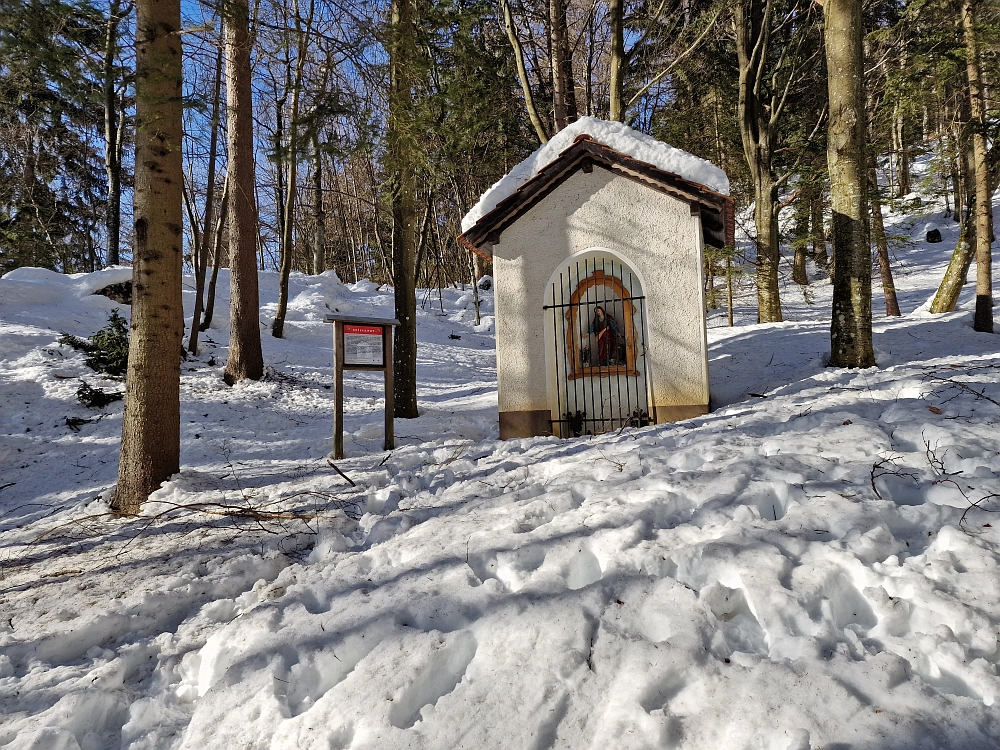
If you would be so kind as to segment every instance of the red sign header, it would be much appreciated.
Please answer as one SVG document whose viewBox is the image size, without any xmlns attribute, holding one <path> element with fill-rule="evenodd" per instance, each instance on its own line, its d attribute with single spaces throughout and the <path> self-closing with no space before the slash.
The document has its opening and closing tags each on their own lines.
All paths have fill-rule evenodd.
<svg viewBox="0 0 1000 750">
<path fill-rule="evenodd" d="M 346 325 L 345 323 L 343 330 L 345 334 L 364 335 L 382 336 L 383 330 L 381 326 L 353 325 Z"/>
</svg>

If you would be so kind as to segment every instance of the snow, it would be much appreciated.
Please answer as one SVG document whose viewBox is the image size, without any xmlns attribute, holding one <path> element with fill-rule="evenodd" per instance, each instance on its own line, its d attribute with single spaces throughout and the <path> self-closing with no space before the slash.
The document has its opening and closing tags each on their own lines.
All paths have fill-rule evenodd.
<svg viewBox="0 0 1000 750">
<path fill-rule="evenodd" d="M 615 150 L 691 181 L 705 186 L 724 195 L 729 195 L 729 181 L 724 171 L 707 161 L 630 128 L 622 123 L 591 117 L 582 117 L 564 128 L 492 186 L 462 220 L 462 231 L 468 231 L 484 216 L 555 160 L 581 135 L 588 135 L 595 141 Z"/>
<path fill-rule="evenodd" d="M 709 316 L 714 412 L 700 418 L 593 438 L 498 440 L 491 292 L 482 292 L 484 324 L 475 326 L 471 288 L 421 294 L 418 314 L 420 418 L 397 421 L 397 450 L 381 452 L 381 375 L 352 372 L 346 380 L 346 483 L 327 465 L 333 409 L 329 311 L 391 315 L 391 289 L 293 273 L 286 340 L 263 336 L 268 378 L 228 388 L 221 381 L 228 326 L 225 292 L 199 354 L 182 365 L 182 471 L 157 492 L 137 520 L 107 515 L 108 490 L 115 480 L 122 404 L 91 411 L 74 400 L 79 381 L 120 389 L 84 367 L 82 354 L 56 343 L 60 330 L 82 336 L 98 330 L 118 303 L 85 293 L 121 272 L 67 277 L 27 268 L 0 278 L 0 592 L 0 746 L 16 750 L 239 748 L 651 748 L 778 750 L 996 747 L 999 730 L 1000 538 L 994 493 L 1000 493 L 1000 358 L 994 337 L 971 331 L 972 284 L 954 314 L 932 316 L 922 309 L 943 272 L 958 231 L 942 218 L 943 244 L 923 243 L 923 217 L 887 214 L 895 256 L 903 317 L 875 321 L 879 368 L 856 371 L 826 369 L 830 288 L 815 267 L 808 293 L 789 283 L 783 289 L 786 324 L 724 326 L 724 311 Z M 277 275 L 261 273 L 262 326 L 276 309 Z M 742 297 L 736 319 L 752 318 L 751 298 Z M 65 417 L 91 419 L 73 432 Z"/>
</svg>

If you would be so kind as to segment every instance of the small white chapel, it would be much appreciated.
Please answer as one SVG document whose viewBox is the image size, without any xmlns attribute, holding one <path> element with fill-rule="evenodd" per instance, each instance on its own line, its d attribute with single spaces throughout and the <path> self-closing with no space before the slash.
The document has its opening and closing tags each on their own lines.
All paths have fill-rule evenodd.
<svg viewBox="0 0 1000 750">
<path fill-rule="evenodd" d="M 713 164 L 617 123 L 584 117 L 567 127 L 493 186 L 463 220 L 460 242 L 493 262 L 500 435 L 503 439 L 544 435 L 573 437 L 690 418 L 707 412 L 710 403 L 703 275 L 705 245 L 718 248 L 734 244 L 734 207 L 725 173 Z"/>
</svg>

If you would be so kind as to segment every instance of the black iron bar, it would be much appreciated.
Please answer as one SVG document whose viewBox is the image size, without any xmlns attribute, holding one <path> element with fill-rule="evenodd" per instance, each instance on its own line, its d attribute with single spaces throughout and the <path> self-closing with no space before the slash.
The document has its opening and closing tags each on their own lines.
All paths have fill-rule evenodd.
<svg viewBox="0 0 1000 750">
<path fill-rule="evenodd" d="M 593 306 L 601 303 L 600 302 L 594 301 L 587 301 L 585 302 L 573 302 L 557 305 L 547 305 L 542 308 L 544 310 L 563 307 Z M 645 296 L 632 296 L 623 298 L 621 299 L 631 301 L 646 299 Z"/>
<path fill-rule="evenodd" d="M 637 364 L 635 361 L 635 316 L 633 311 L 632 318 L 632 334 L 631 341 L 626 335 L 626 370 L 628 370 L 629 354 L 632 353 L 633 366 L 636 372 L 638 372 Z M 626 415 L 626 419 L 630 419 L 633 411 L 633 404 L 631 390 L 631 377 L 626 376 L 626 393 L 627 407 L 625 411 Z M 633 295 L 634 283 L 633 275 L 630 269 L 627 291 L 629 295 Z M 638 401 L 638 380 L 636 386 L 636 401 Z M 634 312 L 634 306 L 631 306 Z M 623 308 L 625 304 L 623 300 Z"/>
<path fill-rule="evenodd" d="M 561 344 L 564 358 L 564 369 L 568 376 L 570 371 L 569 364 L 569 358 L 570 354 L 567 347 L 569 343 L 566 339 L 566 330 L 565 321 L 560 313 L 555 313 L 560 319 Z M 562 271 L 560 274 L 560 303 L 562 304 L 565 299 L 565 292 L 566 282 L 564 282 Z M 569 416 L 569 379 L 567 376 L 566 383 L 566 398 L 567 412 L 566 416 Z"/>
<path fill-rule="evenodd" d="M 556 372 L 557 408 L 557 416 L 561 418 L 562 414 L 561 407 L 562 402 L 561 397 L 562 383 L 559 376 L 559 346 L 558 321 L 559 313 L 553 310 L 553 323 L 554 343 L 555 349 L 554 356 Z M 555 285 L 553 281 L 552 288 L 552 302 L 555 303 Z M 559 437 L 563 437 L 560 433 Z M 554 435 L 556 430 L 553 430 Z"/>
<path fill-rule="evenodd" d="M 646 355 L 645 326 L 644 325 L 645 318 L 644 305 L 644 301 L 640 301 L 641 318 L 643 325 L 640 332 L 642 344 L 641 352 L 643 368 L 643 383 L 645 387 L 644 397 L 643 398 L 646 408 L 645 410 L 651 421 L 655 422 L 655 415 L 650 413 L 652 407 L 649 403 L 649 376 Z"/>
<path fill-rule="evenodd" d="M 621 336 L 627 343 L 625 319 L 625 309 L 624 302 L 619 300 L 617 303 L 620 309 L 619 319 L 622 331 L 616 335 L 615 342 L 615 358 L 618 365 L 618 369 L 615 375 L 615 384 L 617 389 L 618 421 L 622 418 L 621 376 L 622 363 L 618 360 L 620 351 L 618 337 Z M 628 401 L 627 395 L 628 360 L 626 351 L 625 361 L 624 365 L 626 381 L 626 405 Z M 619 274 L 619 280 L 623 282 L 624 270 L 624 266 L 620 263 Z M 612 275 L 614 275 L 613 262 L 612 263 Z"/>
<path fill-rule="evenodd" d="M 604 379 L 599 368 L 598 372 L 597 383 L 601 408 L 600 413 L 601 418 L 605 418 L 605 404 L 603 396 L 603 383 Z M 602 257 L 602 263 L 601 268 L 602 276 L 606 276 L 606 268 L 605 266 L 606 258 Z M 598 368 L 604 367 L 601 360 L 600 346 L 598 343 Z M 605 318 L 610 314 L 605 308 Z M 606 330 L 605 336 L 612 332 Z M 607 319 L 604 324 L 609 327 Z M 595 262 L 595 276 L 596 274 L 596 260 Z M 595 301 L 597 296 L 595 291 Z M 594 415 L 597 416 L 596 409 Z M 604 303 L 606 309 L 606 300 Z M 608 363 L 610 366 L 610 357 Z M 593 383 L 592 390 L 593 392 Z M 610 380 L 609 385 L 610 388 Z"/>
</svg>

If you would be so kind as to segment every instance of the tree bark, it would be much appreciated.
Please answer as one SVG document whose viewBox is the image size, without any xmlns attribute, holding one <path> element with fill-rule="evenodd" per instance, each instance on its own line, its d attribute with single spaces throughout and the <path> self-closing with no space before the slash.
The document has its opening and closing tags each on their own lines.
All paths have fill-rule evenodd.
<svg viewBox="0 0 1000 750">
<path fill-rule="evenodd" d="M 829 260 L 826 247 L 826 234 L 824 220 L 823 189 L 817 186 L 812 193 L 810 203 L 811 216 L 810 225 L 812 248 L 812 256 L 815 263 L 822 268 L 828 268 Z"/>
<path fill-rule="evenodd" d="M 549 140 L 544 125 L 538 113 L 524 61 L 524 55 L 523 48 L 517 35 L 509 0 L 501 0 L 504 22 L 506 33 L 513 49 L 519 80 L 530 120 L 540 143 L 545 144 Z"/>
<path fill-rule="evenodd" d="M 809 239 L 810 203 L 807 192 L 803 190 L 796 199 L 794 217 L 795 221 L 793 247 L 793 270 L 792 277 L 794 283 L 804 286 L 809 284 L 806 262 L 807 256 L 806 251 Z"/>
<path fill-rule="evenodd" d="M 609 92 L 610 96 L 609 107 L 609 120 L 624 122 L 625 111 L 623 90 L 625 66 L 624 23 L 624 0 L 608 0 L 608 12 L 610 28 Z"/>
<path fill-rule="evenodd" d="M 962 21 L 966 54 L 966 73 L 968 82 L 971 117 L 971 136 L 973 151 L 973 178 L 975 186 L 975 219 L 976 233 L 975 254 L 977 271 L 976 280 L 976 302 L 973 329 L 979 332 L 993 333 L 992 259 L 991 254 L 992 232 L 992 211 L 986 138 L 986 109 L 976 32 L 976 6 L 973 0 L 962 0 Z"/>
<path fill-rule="evenodd" d="M 944 276 L 929 309 L 931 313 L 943 313 L 955 311 L 962 288 L 967 281 L 969 269 L 974 258 L 977 244 L 976 217 L 974 211 L 963 211 L 962 207 L 973 206 L 975 202 L 974 194 L 975 182 L 970 176 L 973 171 L 974 156 L 971 141 L 958 133 L 952 140 L 952 149 L 955 153 L 954 159 L 955 163 L 953 181 L 955 187 L 955 219 L 960 222 L 959 237 Z M 966 103 L 961 106 L 962 111 L 966 110 Z"/>
<path fill-rule="evenodd" d="M 283 209 L 280 270 L 279 271 L 279 301 L 272 328 L 272 335 L 276 338 L 282 338 L 288 300 L 288 286 L 292 262 L 294 231 L 294 211 L 297 194 L 297 173 L 299 134 L 299 113 L 303 74 L 311 29 L 314 3 L 310 2 L 310 10 L 305 31 L 302 27 L 297 0 L 294 3 L 294 13 L 297 41 L 295 73 L 292 85 L 288 129 L 287 172 L 286 192 Z"/>
<path fill-rule="evenodd" d="M 325 270 L 325 255 L 326 235 L 323 187 L 323 159 L 320 144 L 319 131 L 318 127 L 313 130 L 312 139 L 314 161 L 313 174 L 313 190 L 314 196 L 313 203 L 314 225 L 313 248 L 313 270 L 316 275 L 322 274 Z M 347 228 L 346 217 L 344 217 L 344 227 Z"/>
<path fill-rule="evenodd" d="M 188 343 L 188 351 L 193 354 L 197 353 L 199 335 L 204 305 L 204 292 L 206 271 L 209 258 L 209 247 L 212 240 L 211 234 L 214 224 L 214 207 L 219 121 L 219 108 L 221 93 L 223 50 L 221 46 L 217 52 L 210 131 L 209 160 L 207 175 L 207 186 L 204 217 L 200 240 L 197 244 L 199 251 L 199 261 L 195 264 L 196 278 L 196 293 L 191 330 Z"/>
<path fill-rule="evenodd" d="M 782 321 L 778 281 L 779 245 L 777 188 L 772 168 L 773 146 L 771 142 L 772 120 L 778 114 L 760 96 L 760 82 L 768 73 L 765 63 L 770 40 L 771 5 L 754 0 L 741 0 L 734 5 L 737 54 L 740 68 L 739 77 L 738 116 L 744 150 L 754 187 L 754 216 L 756 232 L 756 268 L 758 299 L 758 321 L 764 323 Z"/>
<path fill-rule="evenodd" d="M 866 127 L 862 43 L 862 0 L 828 0 L 824 6 L 830 116 L 827 152 L 833 216 L 834 280 L 831 332 L 831 367 L 870 367 L 875 365 L 871 325 L 871 249 L 869 244 L 866 207 L 867 191 L 865 148 Z"/>
<path fill-rule="evenodd" d="M 258 278 L 256 263 L 258 212 L 256 200 L 253 131 L 253 108 L 250 59 L 252 42 L 249 33 L 249 9 L 247 0 L 229 0 L 224 7 L 227 13 L 224 22 L 228 131 L 229 231 L 231 280 L 230 299 L 231 334 L 224 380 L 229 385 L 244 379 L 259 380 L 263 375 L 263 362 L 260 339 Z"/>
<path fill-rule="evenodd" d="M 868 153 L 868 167 L 870 206 L 873 239 L 875 241 L 886 308 L 886 315 L 892 317 L 901 315 L 891 269 L 886 236 L 882 214 L 879 188 L 874 154 Z"/>
<path fill-rule="evenodd" d="M 569 51 L 565 0 L 549 0 L 550 61 L 553 97 L 554 131 L 558 132 L 565 128 L 571 121 L 576 119 L 575 94 L 573 86 Z"/>
<path fill-rule="evenodd" d="M 121 170 L 121 128 L 118 119 L 118 98 L 116 89 L 115 58 L 118 48 L 118 27 L 123 17 L 120 0 L 111 0 L 105 33 L 105 45 L 103 65 L 103 84 L 105 127 L 104 134 L 105 156 L 105 166 L 108 182 L 108 203 L 106 211 L 107 253 L 107 265 L 116 265 L 120 263 Z"/>
<path fill-rule="evenodd" d="M 223 244 L 224 229 L 228 220 L 229 188 L 229 178 L 228 173 L 223 183 L 220 209 L 213 235 L 213 244 L 212 261 L 213 269 L 206 293 L 206 300 L 204 316 L 200 326 L 200 331 L 204 332 L 210 327 L 214 314 L 217 282 Z"/>
<path fill-rule="evenodd" d="M 116 512 L 131 515 L 138 513 L 142 502 L 179 468 L 180 444 L 179 376 L 181 343 L 184 327 L 181 287 L 183 257 L 182 172 L 182 72 L 180 0 L 140 0 L 137 7 L 136 44 L 136 179 L 134 209 L 133 303 L 118 482 L 111 506 Z"/>
<path fill-rule="evenodd" d="M 412 156 L 413 149 L 411 79 L 416 53 L 413 47 L 413 0 L 393 0 L 391 13 L 390 78 L 390 94 L 387 138 L 392 179 L 392 247 L 395 314 L 400 323 L 394 334 L 393 366 L 394 370 L 394 415 L 398 418 L 414 418 L 418 416 L 416 390 L 416 316 L 415 177 Z"/>
</svg>

